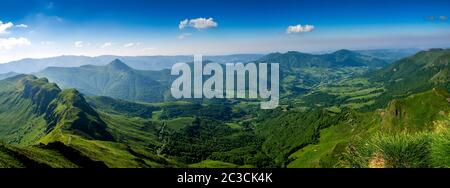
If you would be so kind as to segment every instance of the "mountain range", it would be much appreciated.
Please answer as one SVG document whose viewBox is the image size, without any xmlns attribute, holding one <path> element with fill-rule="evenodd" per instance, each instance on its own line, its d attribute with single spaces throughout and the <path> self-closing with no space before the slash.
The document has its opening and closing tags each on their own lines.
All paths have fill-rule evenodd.
<svg viewBox="0 0 450 188">
<path fill-rule="evenodd" d="M 422 50 L 417 48 L 409 48 L 405 49 L 385 49 L 365 50 L 357 50 L 355 51 L 361 54 L 374 57 L 380 59 L 390 62 L 390 63 L 409 56 L 413 55 Z"/>
<path fill-rule="evenodd" d="M 31 73 L 38 72 L 48 67 L 78 67 L 84 65 L 95 65 L 100 66 L 105 65 L 114 60 L 119 59 L 125 62 L 130 67 L 141 70 L 155 70 L 170 69 L 173 64 L 180 62 L 189 62 L 193 61 L 193 56 L 184 55 L 186 56 L 119 56 L 107 55 L 94 57 L 84 56 L 72 56 L 62 56 L 39 59 L 24 59 L 3 64 L 0 64 L 0 74 L 9 72 L 24 73 Z M 259 54 L 236 54 L 234 55 L 212 56 L 204 56 L 203 59 L 214 61 L 219 63 L 236 62 L 246 62 L 255 60 L 263 56 Z"/>
<path fill-rule="evenodd" d="M 274 53 L 266 55 L 257 61 L 262 62 L 279 62 L 283 68 L 289 68 L 315 67 L 324 68 L 349 67 L 358 67 L 381 68 L 389 63 L 385 61 L 371 56 L 365 55 L 352 51 L 343 49 L 332 53 L 315 55 L 316 54 L 310 54 L 292 51 L 283 54 L 281 53 Z"/>
<path fill-rule="evenodd" d="M 14 61 L 2 64 L 0 64 L 0 74 L 11 72 L 22 73 L 28 74 L 38 72 L 48 67 L 77 67 L 85 65 L 92 65 L 103 66 L 116 59 L 119 59 L 124 62 L 129 66 L 135 69 L 142 70 L 155 70 L 170 69 L 173 64 L 180 62 L 193 62 L 193 56 L 184 55 L 172 56 L 122 56 L 106 55 L 94 57 L 82 56 L 65 55 L 63 56 L 53 57 L 38 59 L 31 59 L 31 58 Z M 353 51 L 365 56 L 379 59 L 390 62 L 412 55 L 420 50 L 416 49 L 381 49 L 379 50 L 363 50 Z M 232 55 L 206 56 L 202 57 L 205 60 L 221 63 L 227 63 L 248 62 L 257 60 L 264 56 L 263 54 L 236 54 Z M 280 54 L 279 52 L 271 55 L 273 55 Z"/>
<path fill-rule="evenodd" d="M 34 75 L 13 73 L 3 74 L 0 80 L 0 167 L 191 167 L 195 168 L 214 167 L 293 167 L 389 167 L 449 167 L 450 119 L 449 69 L 450 53 L 449 49 L 430 49 L 391 63 L 385 60 L 351 51 L 343 50 L 328 54 L 316 55 L 293 52 L 268 54 L 254 62 L 279 62 L 282 76 L 281 84 L 282 92 L 280 107 L 272 110 L 260 110 L 258 102 L 230 100 L 178 101 L 166 100 L 168 87 L 172 81 L 168 70 L 137 70 L 118 59 L 104 65 L 85 65 L 78 67 L 48 67 Z"/>
<path fill-rule="evenodd" d="M 136 70 L 130 67 L 121 61 L 117 59 L 104 66 L 85 65 L 85 66 L 71 68 L 53 67 L 49 67 L 35 74 L 40 77 L 45 77 L 64 88 L 75 88 L 87 95 L 106 96 L 133 101 L 141 101 L 148 102 L 163 101 L 169 91 L 172 78 L 168 70 L 156 71 Z"/>
<path fill-rule="evenodd" d="M 169 75 L 168 70 L 152 71 L 137 70 L 132 68 L 120 60 L 117 59 L 106 65 L 102 66 L 87 65 L 79 67 L 49 67 L 35 74 L 40 77 L 45 77 L 64 88 L 75 88 L 87 95 L 105 96 L 132 101 L 153 102 L 169 101 L 171 97 L 169 92 L 171 81 L 176 78 Z M 259 59 L 255 62 L 279 62 L 281 67 L 282 87 L 282 93 L 297 94 L 324 82 L 328 82 L 350 76 L 357 71 L 348 71 L 351 69 L 358 69 L 360 74 L 366 72 L 370 69 L 376 69 L 387 64 L 385 61 L 367 56 L 347 50 L 341 50 L 330 54 L 315 55 L 296 52 L 278 53 L 270 54 Z M 291 82 L 297 82 L 303 85 L 292 85 Z"/>
</svg>

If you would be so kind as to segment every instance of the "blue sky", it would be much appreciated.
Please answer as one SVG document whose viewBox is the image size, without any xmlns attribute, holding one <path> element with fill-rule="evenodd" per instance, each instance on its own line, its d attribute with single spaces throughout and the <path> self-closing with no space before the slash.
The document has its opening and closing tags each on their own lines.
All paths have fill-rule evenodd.
<svg viewBox="0 0 450 188">
<path fill-rule="evenodd" d="M 450 11 L 450 0 L 400 0 L 392 1 L 374 0 L 296 1 L 280 0 L 276 1 L 262 0 L 193 1 L 183 0 L 98 0 L 94 1 L 82 0 L 2 0 L 0 8 L 0 63 L 23 58 L 32 57 L 36 58 L 63 55 L 85 55 L 94 56 L 107 54 L 120 55 L 153 55 L 206 54 L 263 53 L 294 50 L 308 52 L 316 52 L 342 49 L 415 48 L 450 47 L 450 22 L 448 18 Z"/>
</svg>

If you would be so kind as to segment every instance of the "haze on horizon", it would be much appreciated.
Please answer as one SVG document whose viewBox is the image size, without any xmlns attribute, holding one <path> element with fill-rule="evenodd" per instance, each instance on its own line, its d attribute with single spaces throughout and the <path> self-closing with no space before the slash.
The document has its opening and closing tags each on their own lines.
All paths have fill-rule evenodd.
<svg viewBox="0 0 450 188">
<path fill-rule="evenodd" d="M 188 4 L 175 0 L 130 0 L 126 2 L 115 0 L 100 0 L 95 3 L 85 0 L 74 1 L 70 0 L 5 0 L 0 7 L 0 63 L 27 58 L 39 58 L 66 55 L 82 55 L 89 56 L 112 55 L 130 56 L 151 55 L 189 55 L 196 54 L 211 55 L 282 52 L 289 51 L 315 52 L 342 49 L 436 48 L 441 47 L 450 47 L 450 22 L 448 18 L 450 10 L 450 2 L 441 0 L 381 1 L 370 0 L 364 1 L 349 0 L 335 1 L 326 0 L 318 1 L 297 1 L 285 0 L 279 1 L 257 0 L 237 1 L 195 1 Z"/>
</svg>

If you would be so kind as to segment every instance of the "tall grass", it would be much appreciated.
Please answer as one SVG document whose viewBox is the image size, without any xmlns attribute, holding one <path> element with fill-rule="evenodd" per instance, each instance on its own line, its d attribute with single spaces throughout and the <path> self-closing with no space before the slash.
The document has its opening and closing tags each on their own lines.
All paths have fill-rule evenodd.
<svg viewBox="0 0 450 188">
<path fill-rule="evenodd" d="M 436 134 L 433 136 L 431 148 L 432 161 L 432 165 L 435 167 L 440 167 L 449 168 L 450 166 L 450 132 L 448 129 L 445 133 L 441 134 Z"/>
<path fill-rule="evenodd" d="M 404 133 L 400 133 L 392 135 L 378 133 L 365 141 L 359 141 L 354 145 L 348 146 L 345 153 L 344 152 L 343 161 L 344 165 L 350 167 L 369 168 L 423 168 L 432 167 L 432 147 L 433 135 L 426 133 L 418 133 L 412 134 Z M 443 158 L 447 158 L 444 155 Z"/>
<path fill-rule="evenodd" d="M 414 133 L 382 134 L 380 133 L 376 134 L 367 140 L 360 139 L 347 146 L 342 158 L 341 166 L 361 168 L 429 168 L 433 167 L 440 168 L 450 168 L 450 131 L 447 130 L 443 132 L 430 132 Z"/>
</svg>

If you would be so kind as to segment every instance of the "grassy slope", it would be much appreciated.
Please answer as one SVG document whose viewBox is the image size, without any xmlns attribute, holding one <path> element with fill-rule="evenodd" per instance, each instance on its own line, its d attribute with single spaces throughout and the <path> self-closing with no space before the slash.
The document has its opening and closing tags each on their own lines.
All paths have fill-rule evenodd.
<svg viewBox="0 0 450 188">
<path fill-rule="evenodd" d="M 429 91 L 411 96 L 405 99 L 392 101 L 387 109 L 374 112 L 359 114 L 358 117 L 352 118 L 347 122 L 335 125 L 320 131 L 320 141 L 316 144 L 310 145 L 299 150 L 289 157 L 293 160 L 287 167 L 333 167 L 339 164 L 339 154 L 344 152 L 346 146 L 355 140 L 368 139 L 374 135 L 381 133 L 391 133 L 400 134 L 400 132 L 407 133 L 416 132 L 427 132 L 435 130 L 437 126 L 436 122 L 444 121 L 448 117 L 446 116 L 450 111 L 450 105 L 448 101 L 449 95 L 444 90 L 438 89 L 434 89 Z M 448 124 L 444 124 L 444 129 L 447 129 Z"/>
<path fill-rule="evenodd" d="M 23 144 L 30 144 L 37 143 L 40 138 L 45 135 L 47 129 L 45 115 L 46 108 L 51 101 L 57 96 L 60 90 L 56 85 L 50 83 L 45 79 L 37 79 L 35 76 L 20 75 L 0 81 L 0 120 L 0 135 L 6 143 Z"/>
<path fill-rule="evenodd" d="M 157 137 L 157 133 L 161 126 L 159 122 L 155 122 L 150 119 L 140 117 L 142 113 L 136 113 L 133 107 L 140 107 L 139 104 L 129 103 L 121 101 L 110 101 L 110 104 L 121 106 L 128 105 L 133 108 L 122 110 L 128 110 L 128 116 L 111 113 L 111 108 L 105 108 L 105 112 L 93 109 L 78 91 L 71 89 L 62 91 L 54 84 L 49 83 L 46 79 L 39 79 L 33 76 L 19 75 L 0 82 L 0 116 L 1 120 L 0 133 L 5 140 L 15 145 L 2 145 L 0 164 L 5 167 L 27 167 L 40 166 L 63 167 L 152 167 L 175 166 L 179 165 L 172 161 L 156 154 L 156 150 L 161 144 Z"/>
<path fill-rule="evenodd" d="M 7 123 L 0 124 L 0 134 L 10 142 L 22 144 L 14 146 L 0 145 L 0 165 L 20 167 L 48 166 L 55 167 L 152 167 L 184 166 L 167 155 L 175 156 L 178 161 L 196 162 L 189 167 L 236 167 L 240 165 L 214 160 L 223 159 L 241 164 L 253 161 L 252 157 L 235 158 L 242 155 L 258 155 L 263 152 L 267 160 L 273 160 L 276 166 L 301 167 L 332 167 L 342 165 L 342 155 L 348 148 L 349 144 L 357 146 L 356 150 L 368 156 L 353 156 L 360 166 L 370 163 L 364 158 L 370 158 L 377 152 L 376 147 L 364 147 L 365 145 L 381 147 L 394 147 L 392 154 L 384 153 L 384 157 L 393 156 L 398 158 L 396 148 L 420 146 L 428 150 L 428 133 L 431 140 L 438 140 L 431 143 L 432 162 L 438 166 L 448 166 L 448 135 L 438 133 L 447 131 L 449 114 L 448 95 L 445 91 L 437 89 L 390 102 L 388 108 L 366 113 L 344 112 L 335 105 L 329 109 L 341 117 L 314 115 L 307 116 L 291 111 L 266 120 L 257 126 L 256 135 L 252 132 L 242 132 L 242 125 L 234 123 L 229 109 L 211 108 L 203 108 L 194 114 L 185 110 L 178 114 L 184 105 L 190 108 L 191 103 L 181 105 L 133 103 L 106 98 L 94 98 L 88 100 L 93 108 L 74 90 L 59 91 L 59 88 L 43 79 L 33 79 L 18 84 L 10 84 L 14 79 L 0 83 L 0 119 L 5 119 Z M 383 93 L 388 92 L 394 87 L 369 84 L 368 79 L 349 79 L 332 87 L 318 87 L 318 91 L 325 93 L 355 108 L 364 107 Z M 433 63 L 422 67 L 428 71 L 425 76 L 433 75 L 431 81 L 445 86 L 448 74 L 439 68 L 448 64 L 447 56 L 440 55 L 440 58 L 432 59 Z M 195 115 L 211 116 L 211 112 L 218 117 L 226 117 L 227 123 L 203 120 L 200 127 L 195 125 Z M 254 151 L 258 144 L 253 137 L 260 136 L 265 138 L 259 153 Z M 427 62 L 428 54 L 420 56 L 414 60 L 421 66 Z M 401 82 L 401 77 L 389 75 L 389 82 Z M 318 70 L 305 69 L 316 75 Z M 386 158 L 385 162 L 389 167 L 390 161 Z M 247 147 L 249 142 L 256 146 Z M 47 145 L 36 145 L 40 142 Z M 290 159 L 287 164 L 286 158 Z"/>
<path fill-rule="evenodd" d="M 198 163 L 196 163 L 189 165 L 189 167 L 194 168 L 236 168 L 240 166 L 230 163 L 228 163 L 220 161 L 209 160 L 205 160 Z"/>
</svg>

